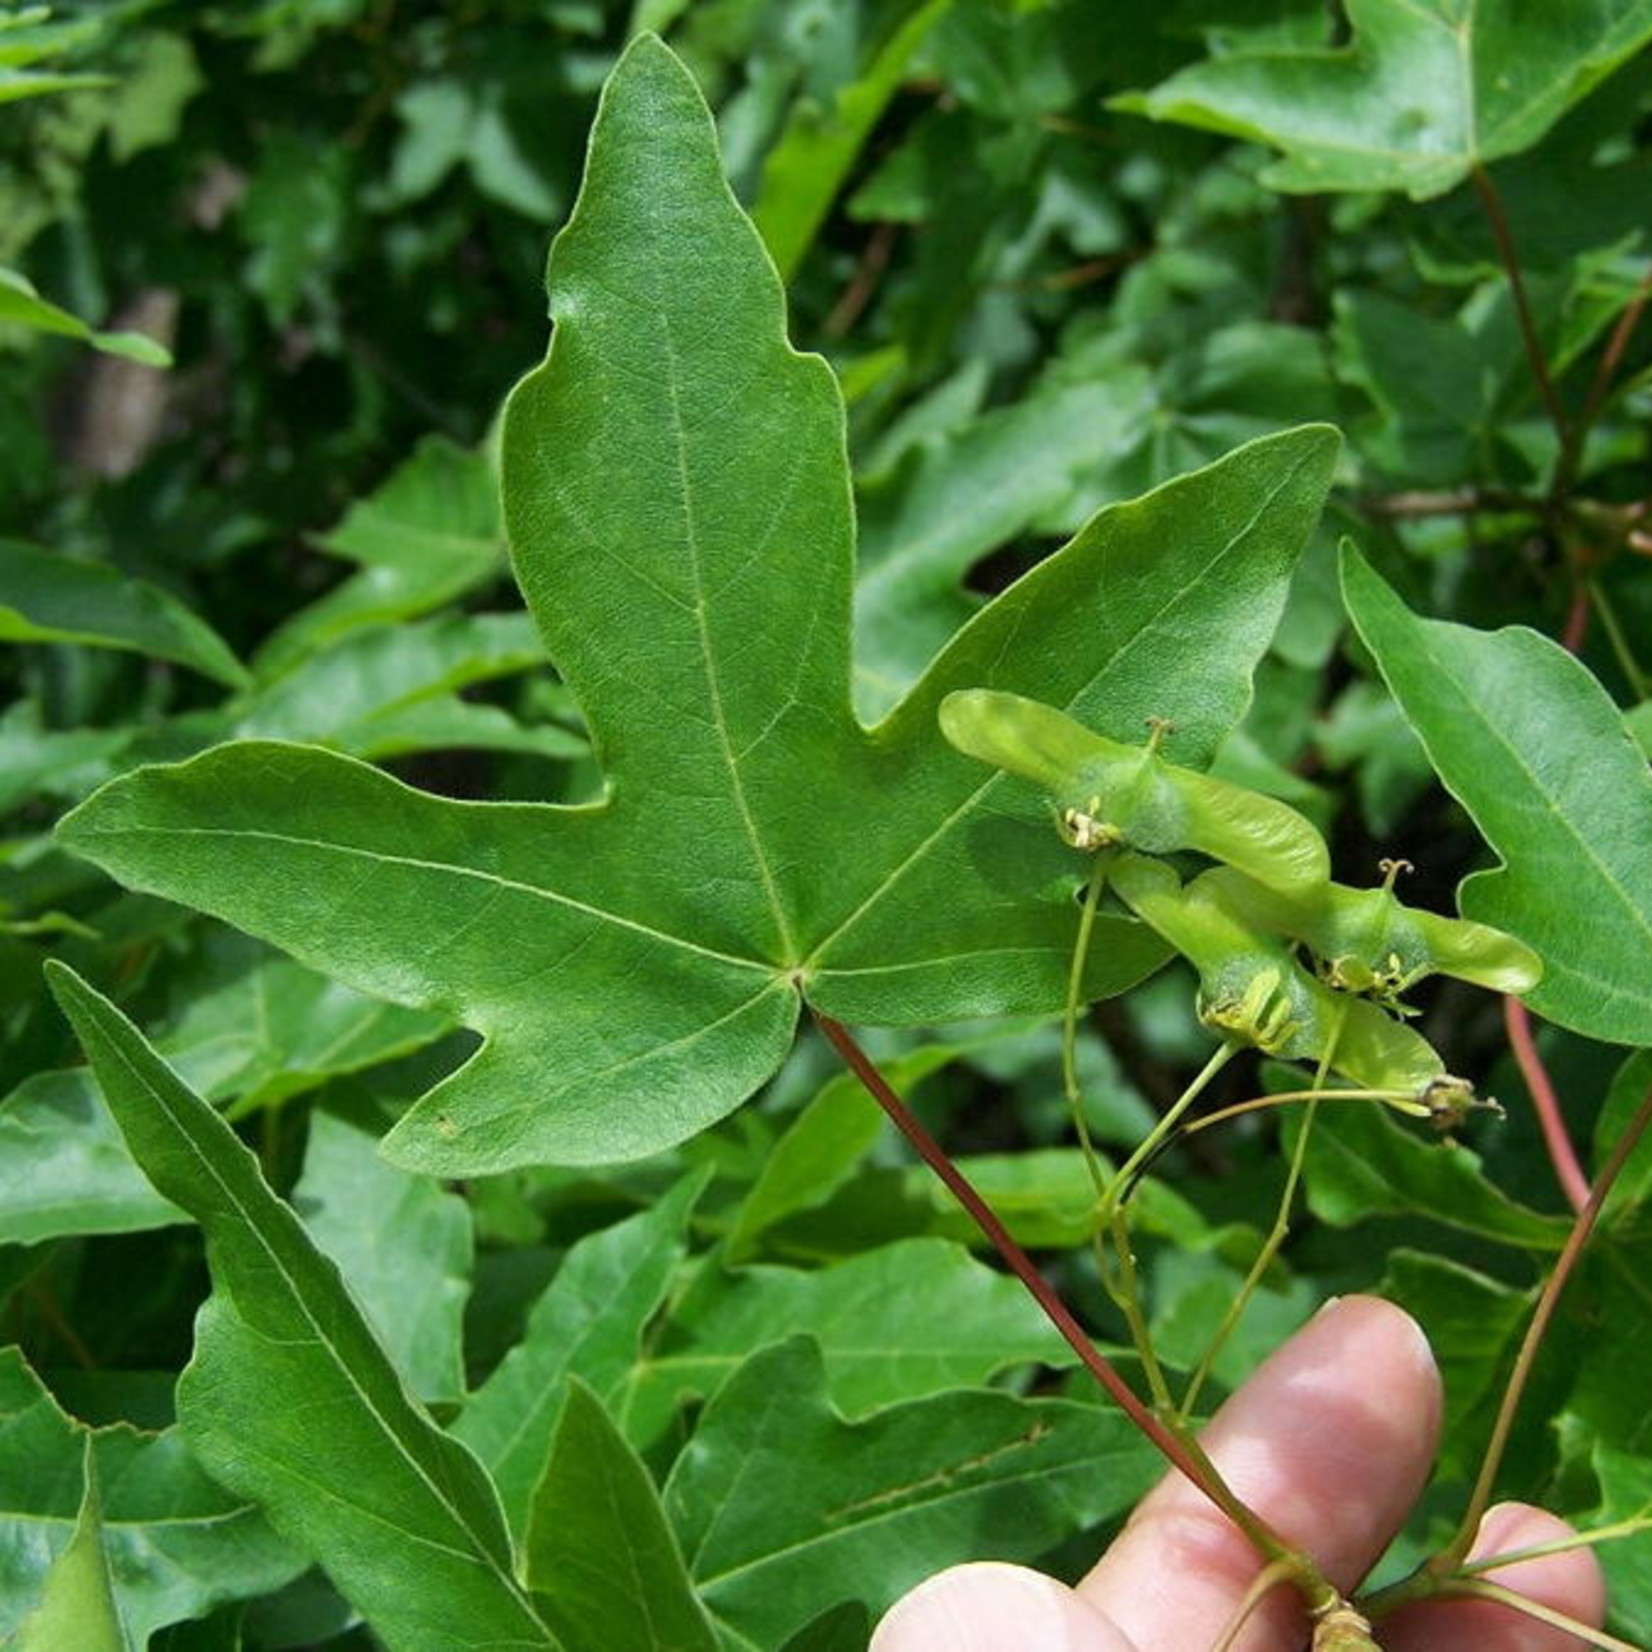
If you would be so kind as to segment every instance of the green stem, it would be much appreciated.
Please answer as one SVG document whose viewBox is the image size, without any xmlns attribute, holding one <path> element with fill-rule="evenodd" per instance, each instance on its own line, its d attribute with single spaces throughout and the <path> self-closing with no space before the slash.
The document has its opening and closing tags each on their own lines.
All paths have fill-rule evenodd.
<svg viewBox="0 0 1652 1652">
<path fill-rule="evenodd" d="M 1130 1189 L 1145 1167 L 1159 1152 L 1196 1099 L 1241 1047 L 1229 1039 L 1220 1045 L 1177 1100 L 1159 1120 L 1118 1171 L 1104 1196 L 1104 1216 L 1110 1218 L 1112 1206 L 1128 1201 Z"/>
<path fill-rule="evenodd" d="M 1174 1410 L 1170 1391 L 1143 1315 L 1135 1264 L 1122 1209 L 1111 1201 L 1108 1173 L 1095 1149 L 1083 1108 L 1083 1097 L 1077 1069 L 1077 1027 L 1082 1004 L 1082 982 L 1101 894 L 1105 887 L 1112 854 L 1098 853 L 1086 888 L 1070 966 L 1063 1024 L 1062 1053 L 1063 1087 L 1069 1113 L 1097 1199 L 1097 1217 L 1090 1238 L 1100 1280 L 1123 1317 L 1144 1372 L 1154 1407 L 1168 1415 Z M 1105 1236 L 1109 1217 L 1118 1264 L 1116 1276 L 1108 1262 Z"/>
<path fill-rule="evenodd" d="M 1111 855 L 1103 854 L 1097 856 L 1085 893 L 1072 955 L 1064 1011 L 1062 1046 L 1062 1066 L 1064 1094 L 1081 1151 L 1099 1201 L 1105 1198 L 1108 1184 L 1106 1171 L 1097 1155 L 1084 1113 L 1082 1093 L 1077 1068 L 1077 1027 L 1082 1004 L 1082 982 L 1101 894 L 1105 887 Z"/>
<path fill-rule="evenodd" d="M 1648 1092 L 1632 1121 L 1619 1138 L 1593 1186 L 1587 1204 L 1579 1214 L 1541 1294 L 1506 1387 L 1477 1481 L 1455 1538 L 1446 1551 L 1454 1572 L 1467 1554 L 1489 1502 L 1518 1405 L 1559 1298 L 1597 1222 L 1609 1190 L 1652 1119 L 1652 1091 Z"/>
<path fill-rule="evenodd" d="M 1470 1577 L 1537 1559 L 1541 1559 L 1635 1535 L 1652 1528 L 1652 1510 L 1585 1532 L 1573 1532 L 1566 1537 L 1545 1543 L 1465 1561 L 1459 1570 L 1459 1576 Z"/>
<path fill-rule="evenodd" d="M 1293 1150 L 1286 1182 L 1269 1233 L 1235 1297 L 1229 1305 L 1188 1384 L 1181 1403 L 1181 1416 L 1192 1416 L 1201 1391 L 1220 1352 L 1238 1324 L 1251 1299 L 1281 1247 L 1289 1230 L 1289 1215 L 1301 1179 L 1306 1150 L 1317 1115 L 1318 1102 L 1347 1015 L 1346 1002 L 1338 1007 L 1334 1024 L 1316 1070 L 1303 1125 Z"/>
<path fill-rule="evenodd" d="M 1508 1587 L 1483 1579 L 1471 1579 L 1454 1586 L 1446 1593 L 1449 1598 L 1470 1598 L 1494 1602 L 1557 1629 L 1565 1631 L 1602 1652 L 1643 1652 L 1639 1648 L 1602 1630 L 1584 1624 L 1575 1618 Z"/>
<path fill-rule="evenodd" d="M 1647 698 L 1649 687 L 1647 677 L 1641 668 L 1615 610 L 1598 582 L 1590 580 L 1587 585 L 1589 599 L 1605 630 L 1620 668 L 1637 700 Z"/>
</svg>

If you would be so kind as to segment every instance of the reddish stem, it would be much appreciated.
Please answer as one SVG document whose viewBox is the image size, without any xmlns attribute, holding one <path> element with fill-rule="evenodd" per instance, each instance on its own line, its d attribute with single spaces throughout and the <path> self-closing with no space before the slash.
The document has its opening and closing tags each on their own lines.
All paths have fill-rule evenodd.
<svg viewBox="0 0 1652 1652">
<path fill-rule="evenodd" d="M 1477 165 L 1470 176 L 1484 208 L 1508 279 L 1516 317 L 1535 383 L 1564 453 L 1569 439 L 1568 425 L 1537 329 L 1520 263 L 1502 200 L 1488 172 Z"/>
<path fill-rule="evenodd" d="M 1589 1184 L 1565 1127 L 1557 1094 L 1535 1044 L 1528 1011 L 1519 999 L 1508 995 L 1504 1000 L 1504 1019 L 1509 1041 L 1532 1100 L 1557 1178 L 1574 1212 L 1582 1212 L 1589 1201 Z"/>
<path fill-rule="evenodd" d="M 1428 1566 L 1437 1573 L 1456 1570 L 1466 1555 L 1489 1502 L 1516 1411 L 1562 1293 L 1596 1225 L 1610 1191 L 1652 1119 L 1652 1094 L 1650 1090 L 1627 1128 L 1621 1133 L 1592 1187 L 1585 1186 L 1586 1197 L 1552 1271 L 1543 1286 L 1504 1391 L 1487 1449 L 1470 1501 L 1454 1541 Z"/>
<path fill-rule="evenodd" d="M 1575 580 L 1570 604 L 1560 639 L 1562 645 L 1569 653 L 1578 654 L 1586 637 L 1592 612 L 1587 581 L 1580 572 Z"/>
<path fill-rule="evenodd" d="M 1305 1560 L 1232 1493 L 1203 1454 L 1173 1433 L 1138 1397 L 1101 1352 L 1014 1238 L 934 1137 L 898 1097 L 878 1069 L 843 1025 L 815 1008 L 814 1018 L 839 1055 L 927 1164 L 945 1184 L 1085 1366 L 1132 1421 L 1174 1467 L 1221 1509 L 1269 1560 L 1283 1561 L 1302 1585 L 1329 1590 Z"/>
</svg>

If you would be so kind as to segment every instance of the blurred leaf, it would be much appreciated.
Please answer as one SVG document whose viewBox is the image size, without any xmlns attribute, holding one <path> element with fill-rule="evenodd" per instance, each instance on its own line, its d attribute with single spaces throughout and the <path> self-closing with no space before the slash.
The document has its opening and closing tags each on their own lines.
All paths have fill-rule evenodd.
<svg viewBox="0 0 1652 1652">
<path fill-rule="evenodd" d="M 1343 558 L 1344 590 L 1353 620 L 1448 789 L 1460 799 L 1504 863 L 1503 869 L 1476 873 L 1463 883 L 1458 898 L 1464 915 L 1503 929 L 1529 944 L 1544 961 L 1545 975 L 1526 1000 L 1544 1018 L 1596 1038 L 1632 1044 L 1652 1044 L 1652 773 L 1626 733 L 1621 714 L 1589 671 L 1552 640 L 1519 627 L 1489 633 L 1414 616 L 1351 549 Z"/>
<path fill-rule="evenodd" d="M 1236 53 L 1191 66 L 1148 93 L 1115 100 L 1115 106 L 1272 145 L 1286 155 L 1262 175 L 1270 187 L 1289 191 L 1400 190 L 1421 201 L 1461 183 L 1473 168 L 1536 144 L 1561 115 L 1652 37 L 1652 5 L 1645 0 L 1571 0 L 1562 8 L 1464 7 L 1459 0 L 1347 0 L 1354 43 L 1336 50 Z"/>
<path fill-rule="evenodd" d="M 1614 1629 L 1641 1642 L 1652 1640 L 1652 1528 L 1646 1526 L 1616 1541 L 1603 1543 L 1595 1550 L 1605 1571 Z M 1597 1443 L 1593 1455 L 1593 1467 L 1601 1485 L 1602 1501 L 1598 1514 L 1584 1528 L 1652 1519 L 1652 1464 L 1643 1451 L 1627 1452 Z"/>
<path fill-rule="evenodd" d="M 21 699 L 0 715 L 0 814 L 38 794 L 60 797 L 82 795 L 107 775 L 107 761 L 132 742 L 132 728 L 55 730 L 43 727 L 38 703 Z"/>
<path fill-rule="evenodd" d="M 1191 1372 L 1204 1357 L 1214 1334 L 1239 1293 L 1246 1273 L 1213 1253 L 1167 1249 L 1156 1260 L 1147 1296 L 1153 1307 L 1149 1328 L 1159 1354 L 1170 1364 Z M 1268 1280 L 1252 1294 L 1243 1315 L 1211 1364 L 1212 1373 L 1226 1388 L 1233 1389 L 1308 1319 L 1319 1304 L 1320 1291 L 1310 1279 L 1287 1277 Z"/>
<path fill-rule="evenodd" d="M 161 1045 L 190 1083 L 216 1100 L 233 1098 L 236 1117 L 312 1090 L 331 1077 L 363 1070 L 422 1048 L 452 1029 L 453 1021 L 438 1012 L 415 1010 L 363 996 L 239 936 L 213 937 L 198 946 L 180 985 L 187 988 L 184 1009 Z"/>
<path fill-rule="evenodd" d="M 1598 1173 L 1652 1090 L 1652 1050 L 1642 1050 L 1629 1057 L 1615 1074 L 1605 1103 L 1596 1119 L 1593 1137 L 1593 1165 Z M 1601 1220 L 1607 1228 L 1644 1219 L 1652 1213 L 1652 1131 L 1647 1132 L 1633 1150 L 1608 1193 Z"/>
<path fill-rule="evenodd" d="M 1110 1408 L 1049 1400 L 1028 1402 L 990 1391 L 957 1391 L 881 1410 L 857 1425 L 843 1422 L 826 1401 L 820 1354 L 806 1339 L 796 1338 L 754 1355 L 730 1377 L 705 1409 L 666 1486 L 665 1502 L 702 1600 L 728 1629 L 756 1646 L 777 1646 L 832 1605 L 858 1599 L 876 1613 L 931 1573 L 963 1560 L 985 1558 L 985 1532 L 993 1559 L 1031 1561 L 1066 1537 L 1128 1508 L 1159 1472 L 1156 1454 L 1124 1415 Z"/>
<path fill-rule="evenodd" d="M 304 300 L 327 317 L 332 308 L 330 270 L 344 252 L 353 157 L 352 147 L 341 144 L 316 148 L 296 132 L 275 130 L 268 138 L 240 205 L 243 233 L 253 249 L 246 265 L 246 282 L 265 300 L 272 321 L 278 328 L 291 322 Z"/>
<path fill-rule="evenodd" d="M 1307 1150 L 1305 1170 L 1309 1208 L 1315 1216 L 1335 1226 L 1348 1226 L 1375 1216 L 1423 1215 L 1451 1227 L 1538 1252 L 1558 1252 L 1570 1225 L 1567 1217 L 1542 1215 L 1513 1202 L 1484 1178 L 1476 1154 L 1448 1140 L 1429 1140 L 1391 1118 L 1383 1106 L 1366 1103 L 1333 1103 L 1322 1106 Z M 1293 1151 L 1300 1118 L 1294 1116 L 1286 1122 L 1287 1151 Z"/>
<path fill-rule="evenodd" d="M 569 1652 L 613 1652 L 619 1648 L 672 1648 L 674 1652 L 717 1652 L 720 1642 L 697 1599 L 652 1478 L 591 1390 L 575 1377 L 569 1381 L 549 1459 L 534 1494 L 524 1548 L 525 1577 Z"/>
<path fill-rule="evenodd" d="M 39 1600 L 10 1643 L 17 1652 L 101 1652 L 129 1652 L 130 1644 L 120 1617 L 104 1547 L 102 1514 L 97 1485 L 97 1465 L 89 1435 L 83 1449 L 84 1490 L 74 1532 L 69 1542 L 52 1563 Z"/>
<path fill-rule="evenodd" d="M 1471 1478 L 1479 1465 L 1510 1369 L 1531 1313 L 1533 1292 L 1516 1290 L 1445 1256 L 1407 1250 L 1391 1251 L 1379 1292 L 1411 1314 L 1424 1329 L 1444 1380 L 1445 1407 L 1438 1470 L 1444 1478 Z"/>
<path fill-rule="evenodd" d="M 184 1210 L 156 1193 L 133 1161 L 108 1109 L 101 1104 L 86 1069 L 33 1074 L 0 1103 L 0 1244 L 29 1244 L 77 1234 L 130 1232 L 188 1220 Z"/>
<path fill-rule="evenodd" d="M 827 108 L 806 99 L 795 108 L 786 129 L 767 156 L 752 217 L 784 282 L 796 271 L 869 134 L 900 85 L 909 63 L 938 20 L 951 8 L 954 0 L 925 0 L 880 47 L 863 73 L 837 90 Z"/>
<path fill-rule="evenodd" d="M 98 331 L 66 310 L 42 298 L 29 280 L 16 270 L 0 266 L 0 321 L 87 342 L 97 349 L 150 367 L 165 368 L 173 364 L 169 350 L 141 333 Z M 20 95 L 34 95 L 17 91 L 19 83 L 34 80 L 37 89 L 54 90 L 100 82 L 73 77 L 62 78 L 54 85 L 39 88 L 40 77 L 9 77 L 0 67 L 0 104 Z"/>
<path fill-rule="evenodd" d="M 183 1085 L 113 1006 L 62 965 L 52 965 L 51 984 L 83 1043 L 131 1150 L 161 1191 L 194 1213 L 206 1236 L 216 1290 L 197 1318 L 195 1355 L 177 1390 L 180 1422 L 199 1458 L 222 1483 L 260 1501 L 274 1526 L 319 1563 L 389 1646 L 413 1649 L 492 1638 L 513 1646 L 556 1644 L 514 1578 L 510 1541 L 493 1485 L 465 1447 L 439 1432 L 410 1396 L 331 1263 L 315 1248 L 290 1208 L 271 1193 L 253 1158 L 209 1107 Z"/>
<path fill-rule="evenodd" d="M 153 1436 L 123 1425 L 90 1431 L 63 1412 L 14 1347 L 0 1350 L 0 1551 L 0 1637 L 14 1631 L 39 1600 L 54 1562 L 71 1546 L 84 1507 L 89 1462 L 102 1488 L 101 1539 L 119 1616 L 138 1647 L 163 1625 L 205 1613 L 221 1603 L 250 1598 L 278 1587 L 301 1569 L 302 1561 L 274 1537 L 256 1510 L 206 1477 L 175 1428 Z M 80 1652 L 86 1642 L 64 1638 L 49 1643 L 52 1652 Z"/>
<path fill-rule="evenodd" d="M 182 664 L 235 688 L 247 681 L 247 673 L 213 629 L 169 594 L 110 566 L 75 560 L 9 541 L 0 541 L 0 640 L 19 642 L 61 642 L 130 651 Z"/>
<path fill-rule="evenodd" d="M 115 782 L 65 822 L 63 840 L 140 887 L 196 903 L 369 991 L 398 1001 L 457 1009 L 485 1038 L 480 1052 L 408 1112 L 386 1140 L 398 1163 L 444 1174 L 637 1157 L 681 1140 L 727 1114 L 772 1072 L 791 1043 L 801 993 L 828 1013 L 899 1023 L 1058 1005 L 1065 995 L 1072 917 L 1066 900 L 1042 898 L 1071 868 L 1057 835 L 990 802 L 998 785 L 934 738 L 933 711 L 946 690 L 968 683 L 1029 690 L 1133 738 L 1147 714 L 1175 714 L 1182 760 L 1199 763 L 1239 713 L 1335 460 L 1335 433 L 1314 426 L 1257 443 L 1140 501 L 1108 512 L 961 630 L 912 696 L 872 732 L 850 713 L 850 516 L 840 405 L 825 365 L 788 350 L 773 270 L 723 182 L 704 105 L 681 65 L 646 36 L 631 48 L 609 84 L 580 207 L 555 247 L 551 283 L 558 320 L 550 359 L 517 388 L 506 420 L 505 481 L 517 571 L 552 655 L 582 703 L 605 759 L 606 798 L 582 808 L 448 803 L 321 750 L 246 742 Z M 1136 980 L 1162 953 L 1139 925 L 1103 918 L 1085 987 L 1097 996 Z M 1127 573 L 1146 546 L 1155 558 L 1151 583 Z"/>
<path fill-rule="evenodd" d="M 521 1340 L 466 1405 L 453 1429 L 455 1436 L 470 1446 L 492 1473 L 513 1529 L 521 1534 L 526 1527 L 533 1490 L 543 1467 L 569 1375 L 576 1375 L 606 1400 L 618 1394 L 638 1361 L 644 1331 L 663 1303 L 673 1272 L 684 1255 L 687 1219 L 705 1183 L 698 1174 L 684 1179 L 650 1209 L 577 1242 L 533 1308 Z"/>
<path fill-rule="evenodd" d="M 896 471 L 861 488 L 858 501 L 860 553 L 855 595 L 855 684 L 857 708 L 865 719 L 884 715 L 911 687 L 956 630 L 983 606 L 983 599 L 965 593 L 961 581 L 973 562 L 1010 541 L 1071 494 L 1076 473 L 1121 439 L 1123 422 L 1111 387 L 1086 385 L 1041 392 L 1017 405 L 983 414 L 952 435 L 930 437 Z"/>
<path fill-rule="evenodd" d="M 291 1199 L 319 1249 L 333 1259 L 389 1357 L 416 1395 L 427 1402 L 457 1400 L 463 1395 L 462 1322 L 472 1266 L 471 1222 L 464 1201 L 437 1183 L 396 1169 L 377 1155 L 377 1136 L 325 1110 L 312 1111 L 303 1171 Z"/>
<path fill-rule="evenodd" d="M 366 626 L 349 633 L 243 699 L 235 733 L 241 737 L 316 741 L 369 760 L 416 750 L 470 746 L 530 750 L 563 757 L 582 755 L 588 749 L 583 738 L 561 728 L 529 729 L 495 708 L 459 700 L 458 690 L 544 665 L 544 652 L 525 614 L 448 614 L 422 622 Z"/>
<path fill-rule="evenodd" d="M 362 570 L 287 621 L 266 643 L 255 664 L 263 681 L 290 668 L 298 659 L 360 626 L 404 621 L 438 608 L 500 573 L 504 556 L 495 473 L 486 454 L 463 449 L 442 438 L 429 436 L 377 491 L 353 505 L 336 528 L 318 541 L 327 551 L 362 565 Z"/>
<path fill-rule="evenodd" d="M 658 1439 L 684 1397 L 711 1394 L 745 1357 L 788 1336 L 807 1333 L 818 1343 L 831 1404 L 851 1418 L 888 1404 L 982 1383 L 1010 1366 L 1037 1362 L 1064 1367 L 1073 1356 L 1017 1281 L 984 1265 L 952 1242 L 919 1237 L 868 1252 L 815 1271 L 756 1265 L 727 1274 L 709 1269 L 677 1304 L 635 1371 L 619 1408 L 630 1439 L 645 1446 Z"/>
</svg>

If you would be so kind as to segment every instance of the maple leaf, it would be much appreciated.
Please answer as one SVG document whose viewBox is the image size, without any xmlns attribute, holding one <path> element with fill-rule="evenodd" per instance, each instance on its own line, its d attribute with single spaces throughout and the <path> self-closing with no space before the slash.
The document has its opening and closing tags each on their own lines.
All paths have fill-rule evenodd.
<svg viewBox="0 0 1652 1652">
<path fill-rule="evenodd" d="M 552 349 L 510 397 L 503 438 L 503 491 L 513 567 L 551 658 L 582 703 L 606 782 L 601 798 L 578 806 L 448 801 L 411 789 L 369 766 L 317 748 L 251 740 L 116 779 L 63 822 L 62 841 L 128 883 L 213 913 L 368 993 L 451 1012 L 483 1036 L 478 1052 L 410 1109 L 385 1142 L 399 1163 L 450 1176 L 533 1162 L 602 1162 L 663 1149 L 724 1116 L 771 1074 L 790 1046 L 802 1000 L 840 1018 L 896 1024 L 1057 1007 L 1073 943 L 1072 860 L 1029 792 L 950 751 L 935 728 L 938 701 L 955 687 L 1005 688 L 1059 705 L 1117 738 L 1138 739 L 1150 714 L 1174 719 L 1176 761 L 1203 764 L 1249 702 L 1251 669 L 1277 623 L 1290 573 L 1328 488 L 1338 438 L 1323 426 L 1268 437 L 1141 500 L 1111 508 L 964 625 L 887 719 L 864 728 L 851 710 L 853 514 L 841 397 L 827 363 L 789 348 L 779 278 L 724 179 L 708 112 L 689 74 L 657 39 L 639 38 L 614 71 L 599 110 L 580 198 L 550 257 Z M 1098 929 L 1087 991 L 1120 991 L 1166 955 L 1141 925 L 1109 918 Z"/>
</svg>

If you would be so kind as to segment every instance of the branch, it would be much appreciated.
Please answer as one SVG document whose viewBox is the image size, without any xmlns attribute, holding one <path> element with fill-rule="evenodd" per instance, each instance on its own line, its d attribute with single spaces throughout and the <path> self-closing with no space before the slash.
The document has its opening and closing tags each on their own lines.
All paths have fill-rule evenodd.
<svg viewBox="0 0 1652 1652">
<path fill-rule="evenodd" d="M 1286 1566 L 1311 1610 L 1342 1599 L 1307 1556 L 1290 1545 L 1233 1493 L 1195 1441 L 1179 1437 L 1148 1409 L 1096 1346 L 1005 1226 L 932 1135 L 899 1098 L 844 1025 L 815 1008 L 813 1015 L 830 1043 L 908 1141 L 954 1195 L 1084 1365 L 1167 1460 L 1212 1501 L 1248 1539 L 1266 1561 Z"/>
</svg>

